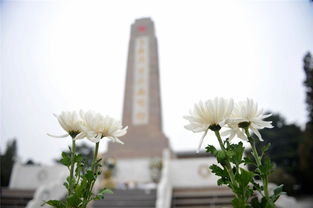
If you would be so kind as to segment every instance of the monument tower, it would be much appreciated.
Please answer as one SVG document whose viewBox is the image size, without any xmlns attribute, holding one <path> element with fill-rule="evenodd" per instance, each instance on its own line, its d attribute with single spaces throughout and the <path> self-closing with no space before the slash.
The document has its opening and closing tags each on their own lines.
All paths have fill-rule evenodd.
<svg viewBox="0 0 313 208">
<path fill-rule="evenodd" d="M 169 148 L 169 142 L 162 130 L 161 99 L 160 91 L 159 72 L 158 58 L 157 39 L 155 35 L 154 22 L 149 18 L 142 18 L 135 21 L 131 26 L 131 31 L 129 45 L 125 91 L 123 113 L 123 125 L 128 125 L 128 134 L 121 139 L 126 143 L 123 145 L 109 143 L 107 155 L 118 158 L 131 158 L 154 157 L 161 157 L 164 148 Z"/>
</svg>

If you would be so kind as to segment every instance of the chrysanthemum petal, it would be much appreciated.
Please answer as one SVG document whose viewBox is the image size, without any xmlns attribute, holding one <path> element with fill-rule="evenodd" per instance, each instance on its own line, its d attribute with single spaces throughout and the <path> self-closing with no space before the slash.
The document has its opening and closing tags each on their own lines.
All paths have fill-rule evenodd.
<svg viewBox="0 0 313 208">
<path fill-rule="evenodd" d="M 75 140 L 84 139 L 82 138 L 86 137 L 86 133 L 84 132 L 80 132 L 82 133 L 77 134 L 75 138 L 73 139 Z"/>
<path fill-rule="evenodd" d="M 250 129 L 252 130 L 254 134 L 258 137 L 260 141 L 263 141 L 262 137 L 259 131 L 255 128 L 251 127 Z"/>
<path fill-rule="evenodd" d="M 100 138 L 92 137 L 87 137 L 87 139 L 94 143 L 96 143 L 100 142 L 101 139 Z"/>
<path fill-rule="evenodd" d="M 198 151 L 203 141 L 204 137 L 205 137 L 210 126 L 217 125 L 222 127 L 226 124 L 229 117 L 233 109 L 233 100 L 230 100 L 216 97 L 216 98 L 204 102 L 200 101 L 194 105 L 194 109 L 189 111 L 189 115 L 182 117 L 190 123 L 184 126 L 186 129 L 196 133 L 200 132 L 204 132 L 203 136 L 201 139 Z"/>
<path fill-rule="evenodd" d="M 121 122 L 114 119 L 108 116 L 102 116 L 101 114 L 90 111 L 85 112 L 81 111 L 80 113 L 83 120 L 81 124 L 81 129 L 82 127 L 83 132 L 85 132 L 87 136 L 87 138 L 93 142 L 99 142 L 102 138 L 106 138 L 114 142 L 123 143 L 117 138 L 123 136 L 127 133 L 128 126 L 127 128 L 127 126 L 123 128 Z"/>
<path fill-rule="evenodd" d="M 76 111 L 64 111 L 59 115 L 53 114 L 57 119 L 60 125 L 66 132 L 70 134 L 70 132 L 81 132 L 81 129 L 80 124 L 81 120 L 82 119 L 78 118 Z"/>
<path fill-rule="evenodd" d="M 56 138 L 64 138 L 69 136 L 69 134 L 60 135 L 58 136 L 47 133 L 48 136 Z"/>
<path fill-rule="evenodd" d="M 200 140 L 200 142 L 196 152 L 199 153 L 200 151 L 200 149 L 202 145 L 204 139 L 207 134 L 208 130 L 208 128 L 204 133 Z"/>
<path fill-rule="evenodd" d="M 116 137 L 111 137 L 111 139 L 110 137 L 111 141 L 122 144 L 123 144 L 125 143 Z"/>
<path fill-rule="evenodd" d="M 267 118 L 272 115 L 270 114 L 264 114 L 263 110 L 258 108 L 258 106 L 256 102 L 255 103 L 252 99 L 246 98 L 248 99 L 244 102 L 239 102 L 236 106 L 233 112 L 231 118 L 232 122 L 234 122 L 238 124 L 241 122 L 249 122 L 249 128 L 256 134 L 258 138 L 262 141 L 261 133 L 257 130 L 267 128 L 271 128 L 273 127 L 271 123 L 273 122 L 269 121 L 264 121 L 263 119 Z M 241 137 L 246 139 L 246 136 L 243 136 L 243 132 L 237 132 L 237 137 Z"/>
<path fill-rule="evenodd" d="M 243 130 L 240 130 L 237 132 L 237 136 L 241 139 L 245 141 L 248 141 L 247 136 L 241 131 Z"/>
</svg>

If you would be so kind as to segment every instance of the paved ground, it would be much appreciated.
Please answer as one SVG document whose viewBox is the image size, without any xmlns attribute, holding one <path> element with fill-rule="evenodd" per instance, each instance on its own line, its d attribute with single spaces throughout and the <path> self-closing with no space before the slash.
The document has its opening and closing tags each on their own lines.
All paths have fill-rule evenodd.
<svg viewBox="0 0 313 208">
<path fill-rule="evenodd" d="M 309 196 L 305 197 L 297 198 L 297 202 L 301 205 L 301 208 L 313 208 L 313 196 Z"/>
</svg>

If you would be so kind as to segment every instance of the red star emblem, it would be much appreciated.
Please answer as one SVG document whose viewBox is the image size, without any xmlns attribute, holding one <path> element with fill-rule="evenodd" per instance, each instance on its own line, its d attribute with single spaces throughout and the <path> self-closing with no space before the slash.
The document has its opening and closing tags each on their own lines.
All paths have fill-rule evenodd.
<svg viewBox="0 0 313 208">
<path fill-rule="evenodd" d="M 140 26 L 136 29 L 140 32 L 145 32 L 146 31 L 146 27 L 144 26 Z"/>
</svg>

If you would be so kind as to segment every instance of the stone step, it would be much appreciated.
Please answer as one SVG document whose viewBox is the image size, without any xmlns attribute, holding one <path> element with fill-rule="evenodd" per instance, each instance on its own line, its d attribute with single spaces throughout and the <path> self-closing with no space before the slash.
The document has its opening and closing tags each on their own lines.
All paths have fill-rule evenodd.
<svg viewBox="0 0 313 208">
<path fill-rule="evenodd" d="M 25 205 L 20 206 L 16 205 L 1 205 L 0 207 L 3 208 L 24 208 L 27 206 Z"/>
<path fill-rule="evenodd" d="M 223 198 L 228 197 L 232 197 L 235 195 L 232 193 L 225 193 L 209 192 L 191 192 L 189 193 L 173 193 L 173 197 L 176 198 L 209 198 L 207 197 L 212 198 L 221 197 Z"/>
<path fill-rule="evenodd" d="M 120 200 L 122 199 L 127 201 L 128 200 L 138 201 L 143 200 L 156 200 L 156 196 L 139 196 L 139 197 L 135 195 L 131 196 L 132 195 L 126 195 L 122 196 L 118 195 L 117 197 L 117 195 L 111 196 L 107 195 L 103 198 L 106 200 L 106 199 L 109 200 L 115 201 L 116 200 Z"/>
<path fill-rule="evenodd" d="M 111 191 L 115 194 L 121 195 L 119 194 L 123 195 L 124 194 L 131 195 L 136 195 L 140 194 L 141 195 L 145 195 L 156 194 L 156 190 L 154 189 L 149 190 L 139 189 L 115 189 Z"/>
<path fill-rule="evenodd" d="M 155 201 L 142 201 L 138 202 L 132 201 L 116 201 L 114 202 L 110 201 L 106 201 L 101 200 L 94 202 L 93 207 L 95 208 L 99 208 L 106 207 L 104 208 L 119 207 L 125 207 L 123 208 L 131 207 L 135 207 L 133 208 L 140 207 L 155 207 Z"/>
<path fill-rule="evenodd" d="M 188 205 L 205 205 L 209 204 L 214 205 L 226 205 L 231 203 L 232 198 L 210 198 L 200 199 L 196 198 L 198 199 L 186 199 L 174 200 L 174 204 L 177 206 Z"/>
<path fill-rule="evenodd" d="M 172 199 L 172 208 L 205 208 L 203 207 L 210 208 L 224 208 L 232 207 L 231 204 L 232 198 L 233 200 L 234 195 L 231 190 L 227 187 L 208 187 L 204 188 L 177 188 L 173 190 Z"/>
<path fill-rule="evenodd" d="M 1 196 L 16 197 L 24 197 L 28 198 L 31 197 L 32 199 L 34 192 L 34 190 L 27 190 L 15 189 L 1 188 L 0 190 L 0 194 Z"/>
<path fill-rule="evenodd" d="M 210 186 L 212 187 L 195 188 L 188 188 L 190 187 L 186 188 L 176 188 L 172 191 L 175 193 L 190 192 L 201 192 L 199 193 L 204 192 L 225 192 L 232 193 L 232 192 L 228 187 L 224 186 Z"/>
<path fill-rule="evenodd" d="M 5 204 L 9 205 L 10 204 L 20 205 L 24 205 L 28 203 L 28 201 L 32 200 L 30 199 L 32 198 L 27 199 L 15 197 L 11 197 L 9 198 L 5 197 L 1 197 L 1 205 Z"/>
<path fill-rule="evenodd" d="M 233 208 L 232 205 L 203 205 L 205 206 L 197 205 L 188 205 L 186 206 L 172 206 L 176 208 L 176 207 L 179 208 Z"/>
<path fill-rule="evenodd" d="M 0 191 L 0 206 L 4 208 L 25 208 L 28 202 L 33 198 L 34 192 L 33 190 L 23 190 L 15 189 L 1 188 Z"/>
<path fill-rule="evenodd" d="M 93 208 L 128 208 L 126 207 L 133 208 L 153 208 L 155 207 L 156 197 L 156 190 L 141 190 L 135 189 L 133 190 L 113 190 L 113 194 L 110 194 L 106 195 L 104 199 L 95 201 L 93 203 Z"/>
</svg>

